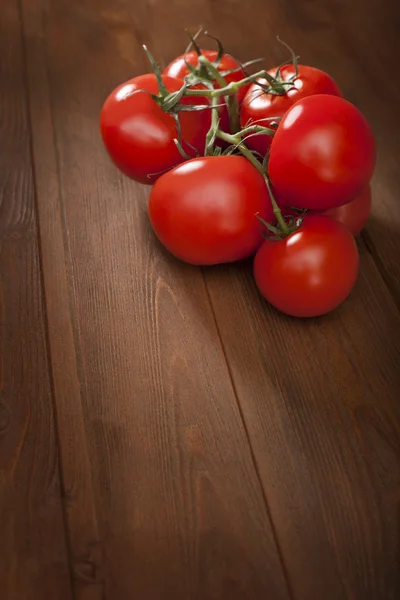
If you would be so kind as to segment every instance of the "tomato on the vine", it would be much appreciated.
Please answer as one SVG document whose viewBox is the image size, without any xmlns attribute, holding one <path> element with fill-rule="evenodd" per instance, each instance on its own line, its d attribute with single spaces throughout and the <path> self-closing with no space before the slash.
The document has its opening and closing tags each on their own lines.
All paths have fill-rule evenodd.
<svg viewBox="0 0 400 600">
<path fill-rule="evenodd" d="M 348 203 L 361 193 L 371 179 L 375 164 L 375 147 L 374 136 L 366 119 L 356 107 L 342 98 L 330 95 L 313 95 L 299 100 L 283 117 L 272 141 L 268 164 L 269 175 L 276 195 L 284 205 L 321 211 Z"/>
<path fill-rule="evenodd" d="M 103 141 L 110 156 L 120 170 L 133 179 L 142 183 L 152 183 L 165 171 L 185 161 L 173 140 L 179 138 L 175 117 L 171 114 L 164 112 L 150 94 L 158 95 L 159 89 L 155 74 L 146 74 L 134 78 L 117 87 L 106 100 L 101 111 L 100 124 Z M 187 155 L 193 157 L 204 152 L 206 135 L 211 123 L 211 110 L 206 109 L 198 111 L 184 111 L 179 113 L 182 145 Z M 164 75 L 162 81 L 169 92 L 175 92 L 182 88 L 184 81 Z M 200 106 L 210 104 L 206 97 L 182 97 L 180 104 Z"/>
<path fill-rule="evenodd" d="M 194 49 L 186 53 L 181 55 L 176 58 L 164 69 L 163 74 L 181 79 L 190 75 L 190 71 L 187 64 L 199 68 L 201 74 L 201 68 L 198 62 L 198 54 Z M 223 76 L 227 84 L 242 80 L 245 76 L 239 62 L 229 54 L 224 53 L 221 58 L 218 64 L 217 69 L 221 74 L 225 72 L 234 70 L 233 72 Z M 220 126 L 222 130 L 229 132 L 229 118 L 228 111 L 226 106 L 222 106 L 219 110 Z M 217 59 L 218 54 L 217 50 L 201 49 L 201 54 L 207 58 L 211 63 Z M 248 85 L 239 88 L 237 95 L 239 103 L 242 101 L 249 87 Z M 214 80 L 213 84 L 216 89 L 221 87 L 219 83 Z M 220 103 L 223 103 L 223 97 L 220 97 Z"/>
<path fill-rule="evenodd" d="M 306 211 L 308 215 L 313 214 L 328 216 L 340 222 L 356 237 L 365 226 L 371 213 L 372 201 L 371 186 L 367 185 L 360 195 L 349 203 L 335 208 L 324 211 Z M 291 216 L 298 218 L 302 216 L 302 211 L 297 210 L 281 206 L 284 216 Z"/>
<path fill-rule="evenodd" d="M 358 275 L 359 259 L 357 247 L 353 236 L 342 224 L 326 216 L 311 215 L 305 217 L 298 230 L 277 241 L 267 239 L 263 242 L 256 255 L 254 263 L 254 274 L 257 285 L 263 296 L 275 307 L 282 312 L 294 317 L 316 317 L 332 311 L 344 301 L 354 286 Z"/>
<path fill-rule="evenodd" d="M 255 253 L 262 242 L 262 237 L 258 221 L 255 217 L 256 212 L 266 221 L 272 220 L 273 214 L 270 199 L 264 179 L 257 169 L 244 157 L 230 155 L 195 158 L 175 168 L 164 175 L 154 184 L 149 201 L 149 217 L 155 233 L 161 242 L 173 255 L 186 262 L 198 265 L 209 265 L 237 261 Z"/>
<path fill-rule="evenodd" d="M 272 94 L 262 90 L 257 82 L 253 83 L 248 90 L 241 106 L 240 119 L 242 127 L 253 124 L 257 124 L 268 127 L 270 117 L 282 117 L 299 99 L 316 94 L 327 94 L 337 96 L 342 96 L 340 89 L 332 77 L 322 70 L 299 63 L 297 75 L 295 66 L 291 63 L 281 67 L 279 71 L 281 81 L 286 82 L 292 81 L 294 87 L 282 86 L 279 95 Z M 256 151 L 263 156 L 268 152 L 271 144 L 271 138 L 267 135 L 251 135 L 246 140 L 246 145 L 251 149 Z M 271 77 L 277 77 L 278 67 L 267 71 Z M 260 79 L 259 83 L 268 86 L 269 85 L 266 79 Z"/>
<path fill-rule="evenodd" d="M 371 186 L 369 185 L 363 190 L 364 191 L 348 204 L 324 211 L 322 214 L 330 217 L 340 222 L 355 236 L 357 236 L 365 226 L 371 213 L 372 203 Z"/>
</svg>

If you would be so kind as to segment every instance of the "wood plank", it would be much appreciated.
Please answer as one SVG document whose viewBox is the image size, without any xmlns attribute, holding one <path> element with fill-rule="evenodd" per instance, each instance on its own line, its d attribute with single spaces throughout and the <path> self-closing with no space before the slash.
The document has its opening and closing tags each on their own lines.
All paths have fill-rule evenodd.
<svg viewBox="0 0 400 600">
<path fill-rule="evenodd" d="M 212 481 L 221 463 L 210 469 L 222 445 L 209 401 L 200 417 L 188 398 L 205 396 L 231 398 L 226 373 L 221 379 L 220 352 L 214 349 L 215 331 L 197 273 L 158 253 L 148 230 L 143 204 L 131 208 L 132 197 L 145 199 L 147 193 L 119 178 L 103 159 L 93 123 L 101 100 L 113 85 L 144 68 L 139 44 L 146 40 L 164 63 L 180 51 L 181 28 L 204 21 L 227 42 L 228 49 L 245 59 L 265 53 L 271 64 L 285 58 L 283 51 L 271 41 L 277 32 L 300 52 L 305 60 L 332 71 L 350 99 L 356 101 L 375 125 L 380 92 L 366 86 L 376 71 L 360 69 L 362 32 L 356 35 L 357 61 L 350 56 L 347 22 L 356 13 L 344 6 L 334 12 L 329 1 L 314 7 L 298 3 L 252 2 L 253 14 L 226 0 L 217 3 L 141 2 L 97 5 L 102 21 L 89 2 L 72 8 L 59 2 L 52 10 L 48 31 L 53 98 L 59 142 L 65 226 L 57 225 L 45 246 L 59 256 L 57 233 L 67 232 L 65 261 L 73 316 L 78 322 L 74 345 L 83 391 L 74 425 L 88 428 L 88 457 L 83 473 L 90 476 L 90 465 L 101 466 L 93 480 L 101 533 L 107 547 L 102 569 L 106 593 L 130 594 L 140 588 L 158 599 L 161 587 L 151 587 L 150 570 L 158 572 L 166 597 L 179 570 L 178 563 L 171 514 L 180 525 L 185 557 L 188 553 L 193 527 L 194 485 L 183 484 L 174 505 L 187 516 L 183 526 L 169 506 L 165 486 L 180 478 L 192 482 L 188 458 L 195 448 L 196 482 L 202 480 L 204 438 L 208 449 L 206 473 Z M 384 154 L 373 185 L 379 196 L 369 233 L 374 261 L 363 245 L 363 274 L 354 297 L 337 314 L 313 324 L 288 321 L 269 310 L 257 295 L 246 268 L 208 271 L 206 275 L 234 380 L 295 596 L 301 600 L 315 597 L 375 599 L 399 597 L 396 574 L 399 484 L 399 418 L 397 406 L 398 315 L 376 267 L 383 234 L 377 223 L 387 220 L 395 190 L 393 165 L 394 136 L 383 119 Z M 205 590 L 195 577 L 210 570 L 202 552 L 191 552 L 192 572 L 174 594 L 205 598 L 219 587 L 207 580 Z M 144 541 L 141 526 L 159 532 L 161 519 L 168 523 L 173 554 L 164 570 L 158 564 L 165 556 L 164 543 Z M 140 552 L 140 543 L 146 564 L 133 589 L 125 564 L 117 564 L 122 549 L 132 563 Z M 125 396 L 128 385 L 135 394 L 153 398 L 147 414 L 132 415 Z M 71 520 L 78 548 L 86 546 L 89 532 L 79 534 L 81 500 L 88 497 L 85 491 Z M 209 335 L 201 337 L 202 354 L 187 345 L 200 318 Z M 144 470 L 151 464 L 168 473 L 166 480 L 150 487 Z M 44 185 L 45 163 L 39 152 L 42 135 L 49 140 L 49 126 L 36 130 L 37 158 Z M 151 525 L 153 506 L 148 490 L 162 499 L 163 514 Z M 187 363 L 196 371 L 189 384 L 176 383 Z M 68 57 L 69 29 L 80 32 L 78 47 Z M 142 432 L 144 448 L 129 453 L 133 432 Z M 88 76 L 78 58 L 83 55 L 93 69 L 89 81 L 99 92 L 87 90 Z M 57 369 L 62 370 L 55 312 L 53 319 Z M 386 250 L 396 248 L 396 222 L 384 241 Z M 396 297 L 396 279 L 385 267 L 382 273 Z M 171 312 L 177 315 L 178 332 L 165 325 Z M 154 379 L 169 390 L 158 411 L 156 402 L 166 393 L 155 387 Z M 215 526 L 211 546 L 226 529 L 225 524 Z M 139 498 L 126 488 L 132 478 L 139 489 Z M 148 430 L 157 440 L 156 449 L 147 447 Z M 179 398 L 185 390 L 177 409 L 168 405 L 167 398 Z M 57 277 L 49 259 L 48 282 Z M 49 282 L 47 297 L 60 299 Z M 41 109 L 40 96 L 35 97 L 33 115 Z M 135 289 L 135 302 L 125 301 L 130 289 Z M 158 352 L 150 354 L 142 335 Z M 91 179 L 98 181 L 102 189 L 93 191 Z M 363 17 L 363 25 L 371 28 L 371 17 Z M 74 454 L 66 472 L 73 475 Z M 189 430 L 187 444 L 178 434 Z M 222 436 L 235 436 L 233 425 Z M 87 265 L 80 263 L 83 251 L 87 252 Z M 135 384 L 141 376 L 152 383 Z M 49 191 L 40 208 L 45 212 Z M 202 419 L 210 420 L 204 434 Z M 200 436 L 192 422 L 201 423 Z M 164 354 L 175 358 L 165 365 Z M 231 467 L 228 478 L 239 476 Z M 241 597 L 250 589 L 245 582 Z M 237 571 L 237 581 L 247 578 Z M 131 335 L 141 332 L 136 343 Z M 175 444 L 182 451 L 177 459 Z M 152 356 L 158 371 L 152 371 Z M 141 281 L 144 289 L 133 288 Z"/>
<path fill-rule="evenodd" d="M 376 26 L 372 3 L 359 10 L 361 3 L 343 3 L 337 12 L 329 1 L 316 4 L 269 2 L 268 17 L 254 23 L 253 36 L 243 40 L 244 59 L 247 45 L 254 55 L 262 54 L 266 39 L 271 40 L 276 32 L 300 52 L 303 59 L 333 73 L 349 97 L 365 111 L 377 131 L 380 158 L 374 181 L 375 202 L 374 215 L 365 237 L 371 252 L 361 242 L 361 276 L 356 290 L 347 303 L 335 313 L 323 319 L 303 322 L 284 318 L 268 307 L 256 292 L 248 264 L 235 268 L 206 270 L 206 279 L 231 371 L 283 554 L 296 598 L 394 599 L 400 596 L 399 553 L 400 429 L 399 391 L 400 327 L 399 314 L 383 279 L 387 282 L 394 299 L 398 300 L 399 213 L 396 207 L 399 177 L 394 168 L 400 150 L 390 121 L 397 111 L 396 82 L 393 97 L 385 96 L 384 107 L 377 82 L 391 78 L 393 60 L 385 63 L 384 37 L 391 29 L 389 3 L 379 3 L 386 15 Z M 228 3 L 214 5 L 213 17 L 218 21 L 224 20 L 227 36 L 234 47 L 238 27 L 250 27 L 244 16 L 226 10 Z M 376 43 L 369 45 L 368 34 L 373 30 Z M 252 6 L 262 11 L 262 2 L 253 2 Z M 355 25 L 355 15 L 361 15 L 361 24 Z M 270 55 L 279 63 L 285 55 L 274 56 Z M 235 51 L 242 49 L 241 38 Z"/>
<path fill-rule="evenodd" d="M 62 468 L 64 477 L 64 502 L 71 544 L 73 581 L 80 600 L 102 600 L 103 594 L 102 551 L 96 513 L 82 404 L 82 380 L 77 358 L 80 332 L 76 330 L 76 317 L 69 287 L 71 283 L 68 260 L 69 254 L 68 241 L 63 229 L 64 217 L 61 199 L 61 183 L 58 173 L 54 131 L 47 74 L 46 53 L 43 25 L 43 15 L 37 3 L 23 1 L 23 25 L 28 54 L 27 64 L 36 184 L 38 195 L 38 211 L 47 313 L 54 388 L 57 408 L 57 416 Z"/>
<path fill-rule="evenodd" d="M 147 190 L 122 178 L 110 163 L 99 141 L 98 114 L 102 101 L 115 83 L 144 68 L 140 34 L 128 18 L 131 9 L 121 0 L 110 5 L 107 1 L 53 2 L 42 14 L 41 1 L 23 0 L 24 20 L 28 43 L 28 61 L 44 274 L 64 480 L 68 496 L 67 511 L 77 598 L 206 600 L 211 598 L 250 599 L 272 596 L 276 600 L 290 598 L 267 510 L 200 271 L 172 260 L 155 244 L 146 215 Z M 88 573 L 82 574 L 81 565 L 94 539 L 96 555 L 88 559 Z M 135 15 L 153 14 L 153 8 L 145 2 L 135 3 Z"/>
<path fill-rule="evenodd" d="M 400 454 L 400 413 L 398 404 L 400 343 L 400 323 L 398 313 L 368 252 L 363 249 L 361 278 L 355 292 L 345 305 L 329 317 L 317 321 L 299 323 L 279 315 L 260 298 L 251 277 L 250 265 L 219 271 L 208 271 L 206 278 L 231 371 L 272 516 L 296 598 L 314 598 L 396 599 L 400 590 L 398 569 Z M 380 316 L 371 320 L 371 314 Z"/>
<path fill-rule="evenodd" d="M 35 211 L 35 203 L 24 80 L 24 64 L 21 40 L 21 25 L 17 1 L 7 0 L 0 11 L 0 322 L 0 596 L 6 600 L 42 600 L 47 597 L 56 600 L 68 600 L 72 599 L 61 499 L 57 444 L 53 417 L 52 396 L 47 357 L 45 317 L 42 294 Z"/>
</svg>

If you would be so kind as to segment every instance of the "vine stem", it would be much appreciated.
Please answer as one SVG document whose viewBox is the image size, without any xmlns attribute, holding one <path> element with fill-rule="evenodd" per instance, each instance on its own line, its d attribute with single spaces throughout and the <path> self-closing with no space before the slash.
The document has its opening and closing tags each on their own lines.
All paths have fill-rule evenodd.
<svg viewBox="0 0 400 600">
<path fill-rule="evenodd" d="M 243 143 L 240 135 L 230 135 L 220 130 L 217 131 L 217 136 L 229 143 L 238 147 L 240 151 L 262 175 L 265 181 L 269 194 L 274 214 L 281 229 L 284 234 L 289 234 L 289 229 L 284 219 L 281 211 L 274 197 L 270 181 L 268 176 L 264 171 L 263 167 L 250 151 Z"/>
<path fill-rule="evenodd" d="M 271 128 L 263 126 L 257 125 L 250 125 L 241 130 L 240 133 L 241 136 L 246 135 L 253 133 L 262 133 L 268 135 L 273 135 L 274 131 Z M 275 121 L 280 120 L 280 117 L 271 117 L 273 118 L 268 118 L 268 121 Z"/>
<path fill-rule="evenodd" d="M 221 86 L 221 79 L 224 83 L 224 87 L 219 88 L 215 88 L 212 90 L 202 90 L 187 88 L 184 95 L 191 96 L 206 96 L 210 97 L 231 96 L 236 94 L 240 87 L 256 82 L 256 84 L 258 79 L 266 79 L 270 83 L 272 88 L 275 80 L 264 69 L 239 81 L 226 84 L 226 82 L 218 71 L 205 57 L 199 57 L 199 62 L 200 58 L 204 58 L 215 71 L 218 75 L 220 79 L 218 82 Z M 283 82 L 278 85 L 282 86 L 288 86 L 288 90 L 293 87 L 293 82 Z M 261 90 L 267 91 L 263 85 L 259 84 Z M 271 89 L 270 93 L 274 93 L 273 89 Z M 282 93 L 287 90 L 281 89 Z M 216 76 L 214 78 L 218 80 Z M 214 70 L 213 75 L 214 77 Z"/>
<path fill-rule="evenodd" d="M 228 112 L 230 127 L 230 129 L 233 134 L 237 133 L 240 129 L 239 105 L 236 93 L 227 97 Z"/>
<path fill-rule="evenodd" d="M 227 103 L 230 127 L 231 132 L 234 134 L 240 130 L 239 111 L 239 106 L 237 96 L 238 87 L 232 94 L 225 94 Z M 205 66 L 210 74 L 218 83 L 221 87 L 221 89 L 227 89 L 228 86 L 226 81 L 218 70 L 204 55 L 199 56 L 199 63 Z M 211 98 L 218 97 L 224 94 L 212 95 L 212 92 L 217 91 L 215 88 L 210 93 Z"/>
<path fill-rule="evenodd" d="M 214 142 L 219 130 L 218 100 L 218 97 L 213 97 L 211 103 L 212 101 L 212 106 L 211 125 L 206 137 L 205 156 L 212 156 L 214 151 Z"/>
</svg>

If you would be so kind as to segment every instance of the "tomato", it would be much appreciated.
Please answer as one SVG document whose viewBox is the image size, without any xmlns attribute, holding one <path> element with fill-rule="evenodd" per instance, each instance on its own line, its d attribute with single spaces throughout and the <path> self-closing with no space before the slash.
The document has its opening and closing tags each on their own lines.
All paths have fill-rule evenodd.
<svg viewBox="0 0 400 600">
<path fill-rule="evenodd" d="M 328 216 L 340 222 L 355 236 L 359 234 L 366 224 L 370 215 L 372 206 L 371 186 L 369 184 L 363 191 L 363 192 L 348 204 L 321 212 L 315 211 L 307 211 L 307 214 L 318 214 Z M 280 206 L 282 211 L 285 216 L 301 217 L 301 212 L 285 207 Z"/>
<path fill-rule="evenodd" d="M 196 51 L 192 50 L 175 58 L 162 72 L 166 75 L 182 79 L 191 74 L 186 63 L 198 68 L 198 55 Z M 217 68 L 221 73 L 240 67 L 240 63 L 230 55 L 225 53 L 222 57 Z M 219 112 L 221 129 L 227 132 L 230 132 L 229 123 L 229 117 L 227 107 L 223 105 Z M 245 77 L 242 68 L 230 74 L 223 76 L 227 84 L 234 82 L 239 81 Z M 218 52 L 214 50 L 202 49 L 201 52 L 211 63 L 217 58 Z M 244 86 L 239 88 L 237 96 L 240 104 L 243 99 L 249 86 Z M 215 81 L 213 83 L 216 88 L 222 87 Z M 221 98 L 219 103 L 223 103 L 223 98 Z"/>
<path fill-rule="evenodd" d="M 361 193 L 371 179 L 375 163 L 375 144 L 373 134 L 365 118 L 357 108 L 342 98 L 329 95 L 313 95 L 299 100 L 283 117 L 272 141 L 268 164 L 269 175 L 276 195 L 283 204 L 291 207 L 312 209 L 322 211 L 348 203 Z"/>
<path fill-rule="evenodd" d="M 264 120 L 271 117 L 282 117 L 299 99 L 316 94 L 329 94 L 337 96 L 342 96 L 340 89 L 334 80 L 322 70 L 299 64 L 298 69 L 298 75 L 293 82 L 295 86 L 281 95 L 275 95 L 264 92 L 257 83 L 251 85 L 242 103 L 240 116 L 242 128 L 249 124 L 256 123 L 267 127 L 269 122 Z M 271 138 L 267 135 L 258 135 L 246 138 L 246 146 L 264 156 L 270 148 Z M 295 68 L 293 64 L 289 64 L 282 67 L 280 71 L 282 80 L 289 81 L 295 74 Z M 277 67 L 268 71 L 271 76 L 275 78 L 277 74 Z M 267 79 L 259 79 L 260 84 L 268 85 Z"/>
<path fill-rule="evenodd" d="M 354 286 L 358 275 L 359 259 L 357 247 L 353 236 L 342 224 L 326 216 L 311 215 L 305 217 L 299 229 L 284 239 L 279 241 L 265 240 L 257 252 L 254 263 L 254 274 L 257 285 L 263 296 L 277 309 L 291 316 L 300 317 L 316 317 L 333 310 L 346 299 Z"/>
<path fill-rule="evenodd" d="M 348 204 L 324 211 L 323 214 L 332 218 L 342 223 L 355 237 L 359 234 L 366 224 L 371 213 L 372 203 L 371 188 L 369 184 L 361 194 Z"/>
<path fill-rule="evenodd" d="M 173 255 L 186 262 L 198 265 L 209 265 L 237 261 L 254 253 L 262 242 L 261 230 L 254 213 L 259 213 L 263 219 L 270 221 L 273 215 L 270 199 L 263 177 L 245 157 L 231 155 L 195 158 L 175 168 L 164 175 L 154 184 L 149 201 L 149 217 L 155 233 L 161 242 Z"/>
<path fill-rule="evenodd" d="M 145 74 L 130 80 L 116 88 L 106 100 L 101 111 L 100 124 L 102 137 L 107 150 L 113 161 L 121 171 L 133 179 L 142 183 L 153 183 L 164 172 L 185 160 L 174 144 L 174 138 L 179 138 L 175 118 L 162 110 L 146 91 L 134 93 L 138 90 L 145 90 L 158 95 L 159 88 L 154 74 Z M 211 123 L 211 111 L 206 109 L 201 111 L 191 112 L 180 112 L 179 117 L 184 149 L 189 156 L 196 156 L 196 149 L 200 154 L 204 153 L 206 135 Z M 163 81 L 169 92 L 178 91 L 182 86 L 184 81 L 163 75 Z M 186 97 L 181 100 L 182 104 L 205 105 L 210 101 L 203 97 Z"/>
</svg>

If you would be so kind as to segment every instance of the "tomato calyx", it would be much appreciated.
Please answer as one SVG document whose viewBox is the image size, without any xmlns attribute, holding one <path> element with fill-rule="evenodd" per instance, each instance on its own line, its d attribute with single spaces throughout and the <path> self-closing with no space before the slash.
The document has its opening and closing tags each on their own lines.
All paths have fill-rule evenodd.
<svg viewBox="0 0 400 600">
<path fill-rule="evenodd" d="M 196 41 L 203 29 L 199 29 L 193 37 L 187 30 L 190 42 L 185 54 L 193 48 L 199 58 L 196 66 L 185 60 L 185 64 L 189 73 L 185 78 L 181 89 L 173 93 L 169 93 L 162 80 L 160 67 L 146 46 L 143 46 L 159 85 L 159 94 L 151 96 L 165 112 L 176 113 L 181 111 L 202 110 L 209 108 L 207 104 L 194 106 L 181 103 L 182 98 L 188 96 L 200 96 L 211 99 L 216 97 L 222 100 L 221 106 L 227 105 L 230 129 L 231 134 L 239 133 L 240 127 L 238 92 L 242 87 L 255 83 L 260 86 L 260 91 L 274 95 L 284 95 L 295 86 L 294 81 L 298 75 L 298 58 L 290 48 L 278 38 L 279 41 L 289 49 L 292 55 L 292 59 L 279 66 L 274 78 L 265 69 L 251 75 L 246 71 L 247 67 L 264 59 L 257 59 L 242 63 L 233 69 L 226 71 L 219 71 L 220 63 L 225 54 L 224 47 L 219 39 L 206 32 L 205 35 L 217 43 L 217 53 L 215 59 L 211 60 L 204 54 Z M 288 64 L 293 64 L 295 72 L 288 80 L 284 80 L 281 73 L 281 68 Z M 241 80 L 227 82 L 226 77 L 236 71 L 242 71 L 244 76 Z M 268 86 L 261 82 L 262 78 L 267 81 Z"/>
<path fill-rule="evenodd" d="M 205 156 L 215 155 L 220 149 L 214 145 L 217 138 L 221 139 L 229 145 L 225 153 L 229 154 L 237 150 L 243 153 L 248 150 L 243 144 L 248 136 L 261 135 L 267 135 L 271 137 L 275 134 L 273 125 L 280 121 L 280 117 L 273 117 L 266 119 L 270 123 L 269 127 L 255 124 L 251 124 L 236 132 L 234 135 L 228 134 L 220 129 L 220 124 L 218 110 L 219 106 L 217 97 L 213 97 L 211 101 L 212 118 L 210 130 L 207 135 L 206 141 Z M 252 155 L 252 162 L 258 160 Z"/>
<path fill-rule="evenodd" d="M 180 89 L 174 92 L 169 92 L 164 83 L 162 76 L 160 67 L 145 44 L 143 48 L 151 65 L 153 72 L 156 78 L 159 90 L 158 94 L 147 92 L 163 111 L 173 114 L 177 114 L 182 111 L 198 111 L 211 108 L 209 104 L 201 105 L 182 104 L 180 101 L 187 93 L 187 85 L 185 82 Z M 200 96 L 206 96 L 207 94 L 200 90 Z"/>
<path fill-rule="evenodd" d="M 299 217 L 294 217 L 293 215 L 286 217 L 282 217 L 286 225 L 286 231 L 282 231 L 280 226 L 276 227 L 266 221 L 262 218 L 256 212 L 255 216 L 258 220 L 260 225 L 262 235 L 265 240 L 274 241 L 281 241 L 297 231 L 301 226 L 303 222 L 303 218 Z"/>
<path fill-rule="evenodd" d="M 283 41 L 277 35 L 277 41 L 288 49 L 292 58 L 280 64 L 276 71 L 275 76 L 271 76 L 268 72 L 265 77 L 269 85 L 265 85 L 258 81 L 256 82 L 262 89 L 266 93 L 273 95 L 285 95 L 287 92 L 296 87 L 294 82 L 298 78 L 299 72 L 298 62 L 299 56 L 296 55 L 290 46 Z M 281 71 L 283 67 L 288 65 L 292 65 L 294 69 L 294 73 L 288 79 L 284 80 Z"/>
<path fill-rule="evenodd" d="M 185 78 L 189 85 L 194 85 L 207 81 L 211 83 L 215 80 L 224 87 L 228 84 L 218 70 L 220 63 L 225 52 L 224 48 L 220 40 L 207 32 L 203 34 L 217 42 L 217 57 L 212 61 L 208 60 L 203 54 L 196 40 L 203 31 L 201 26 L 194 36 L 186 29 L 185 31 L 189 38 L 190 42 L 184 54 L 185 56 L 193 47 L 198 57 L 198 63 L 196 67 L 185 60 L 186 66 L 190 74 Z M 210 70 L 209 65 L 211 65 L 215 70 Z"/>
<path fill-rule="evenodd" d="M 193 66 L 185 60 L 186 67 L 191 74 L 184 78 L 189 85 L 195 85 L 207 82 L 211 83 L 215 80 L 223 87 L 227 87 L 228 84 L 225 77 L 237 72 L 241 71 L 246 78 L 250 76 L 245 68 L 264 61 L 264 58 L 258 58 L 242 63 L 237 60 L 238 66 L 224 71 L 219 70 L 220 63 L 225 53 L 225 49 L 221 41 L 216 37 L 205 31 L 204 35 L 214 40 L 217 44 L 217 55 L 215 59 L 211 61 L 204 55 L 196 40 L 202 31 L 201 27 L 193 37 L 188 30 L 185 30 L 190 39 L 190 43 L 185 52 L 185 54 L 193 48 L 197 54 L 199 61 L 197 66 Z"/>
<path fill-rule="evenodd" d="M 259 220 L 263 237 L 267 240 L 278 241 L 282 240 L 294 233 L 300 228 L 302 224 L 307 211 L 300 211 L 296 214 L 283 215 L 281 210 L 275 198 L 271 183 L 268 175 L 266 171 L 266 164 L 267 160 L 265 157 L 263 167 L 264 177 L 269 194 L 273 209 L 273 212 L 277 222 L 277 226 L 268 223 L 257 215 L 256 215 Z"/>
<path fill-rule="evenodd" d="M 209 60 L 203 53 L 196 40 L 202 32 L 202 28 L 200 28 L 193 37 L 187 29 L 186 32 L 190 39 L 190 43 L 186 49 L 185 54 L 193 48 L 198 56 L 198 62 L 196 67 L 185 60 L 185 64 L 190 74 L 185 77 L 185 89 L 184 96 L 187 89 L 198 85 L 205 86 L 209 96 L 215 89 L 215 81 L 221 89 L 227 88 L 228 84 L 224 77 L 219 70 L 219 66 L 225 53 L 225 50 L 220 40 L 207 32 L 203 33 L 217 43 L 217 54 L 214 60 Z M 228 109 L 229 123 L 231 132 L 234 133 L 240 129 L 239 110 L 239 106 L 236 94 L 238 89 L 234 88 L 233 93 L 227 95 L 219 94 L 219 97 L 225 96 L 225 103 Z"/>
<path fill-rule="evenodd" d="M 218 67 L 225 53 L 224 47 L 219 39 L 206 32 L 206 36 L 216 41 L 218 48 L 216 58 L 212 61 L 204 55 L 196 40 L 202 31 L 200 28 L 193 37 L 187 30 L 191 42 L 184 53 L 189 52 L 193 47 L 198 57 L 198 62 L 196 66 L 184 60 L 189 73 L 185 78 L 181 89 L 170 94 L 163 83 L 160 67 L 146 46 L 143 46 L 159 85 L 159 94 L 151 96 L 165 112 L 175 112 L 207 109 L 210 105 L 198 105 L 194 107 L 180 102 L 184 96 L 200 96 L 211 99 L 216 97 L 223 99 L 228 108 L 231 134 L 237 133 L 240 129 L 238 100 L 237 95 L 240 88 L 254 83 L 260 87 L 259 91 L 274 95 L 283 95 L 295 87 L 295 81 L 298 76 L 298 58 L 290 47 L 278 37 L 278 41 L 286 47 L 291 53 L 291 59 L 280 64 L 274 77 L 265 70 L 261 70 L 251 75 L 246 71 L 246 67 L 264 60 L 259 58 L 244 63 L 240 63 L 233 69 L 226 71 L 220 71 Z M 291 63 L 294 67 L 294 72 L 289 79 L 284 80 L 280 69 Z M 243 71 L 244 78 L 238 81 L 227 82 L 225 77 L 237 71 Z M 261 82 L 262 78 L 267 81 L 268 86 Z"/>
</svg>

